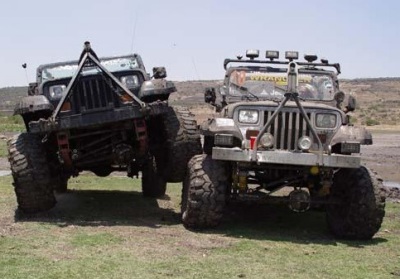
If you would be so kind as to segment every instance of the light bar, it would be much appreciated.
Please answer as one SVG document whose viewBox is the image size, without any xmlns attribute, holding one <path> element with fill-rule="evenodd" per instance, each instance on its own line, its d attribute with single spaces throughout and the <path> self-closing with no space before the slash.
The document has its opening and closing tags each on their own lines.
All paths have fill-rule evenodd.
<svg viewBox="0 0 400 279">
<path fill-rule="evenodd" d="M 311 54 L 306 55 L 305 53 L 304 58 L 307 62 L 311 63 L 317 60 L 318 59 L 317 55 Z"/>
<path fill-rule="evenodd" d="M 254 58 L 258 58 L 259 56 L 259 50 L 253 49 L 249 49 L 251 50 L 247 50 L 246 53 L 246 57 L 247 57 L 253 60 Z"/>
<path fill-rule="evenodd" d="M 279 57 L 279 51 L 277 51 L 267 50 L 266 52 L 266 56 L 264 56 L 272 61 L 274 59 L 278 59 Z"/>
<path fill-rule="evenodd" d="M 299 55 L 298 51 L 286 51 L 285 54 L 285 58 L 290 60 L 291 61 L 297 59 L 298 59 Z"/>
</svg>

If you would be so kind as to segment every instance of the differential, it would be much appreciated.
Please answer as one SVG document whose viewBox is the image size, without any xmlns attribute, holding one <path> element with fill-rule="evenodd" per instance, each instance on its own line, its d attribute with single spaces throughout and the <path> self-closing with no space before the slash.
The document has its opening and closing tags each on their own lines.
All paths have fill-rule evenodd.
<svg viewBox="0 0 400 279">
<path fill-rule="evenodd" d="M 289 195 L 289 207 L 292 211 L 299 212 L 303 212 L 307 211 L 310 207 L 311 198 L 308 192 L 300 189 L 294 189 Z"/>
</svg>

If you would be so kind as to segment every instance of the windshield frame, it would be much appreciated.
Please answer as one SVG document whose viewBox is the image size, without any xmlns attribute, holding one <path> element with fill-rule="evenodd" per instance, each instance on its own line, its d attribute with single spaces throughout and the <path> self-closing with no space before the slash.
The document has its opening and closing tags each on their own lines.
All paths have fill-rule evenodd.
<svg viewBox="0 0 400 279">
<path fill-rule="evenodd" d="M 38 84 L 45 83 L 51 81 L 71 78 L 75 73 L 78 68 L 79 60 L 74 60 L 72 61 L 61 62 L 46 64 L 42 65 L 37 68 L 36 78 Z M 101 64 L 105 66 L 110 72 L 115 72 L 140 71 L 144 74 L 146 73 L 143 63 L 139 55 L 135 54 L 131 54 L 129 55 L 117 56 L 107 57 L 103 57 L 99 59 Z M 52 78 L 45 78 L 43 73 L 50 70 L 48 69 L 55 69 L 60 67 L 70 67 L 71 71 L 67 74 L 59 76 Z M 116 68 L 108 67 L 115 65 L 114 63 L 107 66 L 107 62 L 120 59 L 124 60 L 131 60 L 132 62 L 130 67 L 124 67 Z M 97 73 L 96 67 L 83 70 L 82 74 L 87 75 L 91 75 Z"/>
<path fill-rule="evenodd" d="M 275 85 L 274 90 L 278 88 L 282 95 L 281 96 L 273 94 L 257 94 L 253 92 L 246 92 L 247 88 L 244 86 L 238 86 L 237 84 L 231 83 L 231 75 L 235 72 L 244 72 L 247 74 L 252 72 L 256 73 L 259 72 L 267 76 L 268 73 L 272 74 L 278 74 L 277 77 L 285 77 L 287 70 L 286 68 L 250 66 L 241 66 L 239 67 L 229 67 L 226 73 L 224 82 L 225 92 L 228 98 L 233 100 L 238 99 L 243 100 L 245 99 L 250 100 L 266 100 L 279 101 L 283 99 L 283 96 L 286 91 L 286 85 L 282 86 L 282 88 Z M 299 75 L 311 75 L 325 77 L 329 78 L 332 88 L 329 94 L 329 98 L 318 98 L 317 96 L 312 98 L 306 97 L 302 97 L 300 93 L 300 99 L 317 102 L 330 102 L 334 100 L 335 93 L 339 91 L 339 86 L 337 78 L 337 74 L 333 71 L 312 67 L 300 67 L 298 71 Z M 239 88 L 235 91 L 239 91 L 242 89 L 242 94 L 232 94 L 232 86 Z M 299 82 L 299 87 L 307 83 L 300 84 Z"/>
</svg>

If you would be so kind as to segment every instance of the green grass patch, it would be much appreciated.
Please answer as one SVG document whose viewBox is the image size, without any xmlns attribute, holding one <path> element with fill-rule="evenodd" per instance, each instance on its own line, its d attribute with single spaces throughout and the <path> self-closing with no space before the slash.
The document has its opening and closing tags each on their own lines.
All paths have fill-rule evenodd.
<svg viewBox="0 0 400 279">
<path fill-rule="evenodd" d="M 121 242 L 121 238 L 109 233 L 98 233 L 90 234 L 84 233 L 80 233 L 73 237 L 73 238 L 71 242 L 73 246 L 78 247 L 92 246 L 90 247 L 98 246 L 105 246 L 119 243 Z"/>
<path fill-rule="evenodd" d="M 7 157 L 8 153 L 7 148 L 7 144 L 6 140 L 4 140 L 0 139 L 0 157 Z"/>
<path fill-rule="evenodd" d="M 18 115 L 12 116 L 1 116 L 0 114 L 0 132 L 21 132 L 25 130 L 24 122 L 23 121 L 22 117 Z"/>
<path fill-rule="evenodd" d="M 259 208 L 243 206 L 230 208 L 222 225 L 216 229 L 198 232 L 186 230 L 180 223 L 179 215 L 181 184 L 169 184 L 166 197 L 162 199 L 142 198 L 140 181 L 118 176 L 99 178 L 89 173 L 70 180 L 68 193 L 57 195 L 58 205 L 49 212 L 34 215 L 29 218 L 15 214 L 16 202 L 10 176 L 0 177 L 0 270 L 0 278 L 235 278 L 396 278 L 400 273 L 400 203 L 387 203 L 386 217 L 379 233 L 370 241 L 344 241 L 333 238 L 327 231 L 324 212 L 291 213 L 286 207 L 263 206 Z"/>
</svg>

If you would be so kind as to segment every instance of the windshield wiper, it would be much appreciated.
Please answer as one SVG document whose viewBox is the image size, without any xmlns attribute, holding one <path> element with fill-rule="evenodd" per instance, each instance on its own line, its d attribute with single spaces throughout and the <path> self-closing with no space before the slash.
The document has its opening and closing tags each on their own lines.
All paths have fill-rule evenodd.
<svg viewBox="0 0 400 279">
<path fill-rule="evenodd" d="M 247 93 L 249 95 L 243 96 L 244 97 L 245 97 L 249 100 L 250 100 L 249 96 L 247 96 L 250 95 L 251 96 L 255 98 L 258 102 L 259 99 L 258 96 L 257 96 L 248 90 L 248 88 L 243 86 L 236 85 L 239 89 Z"/>
</svg>

